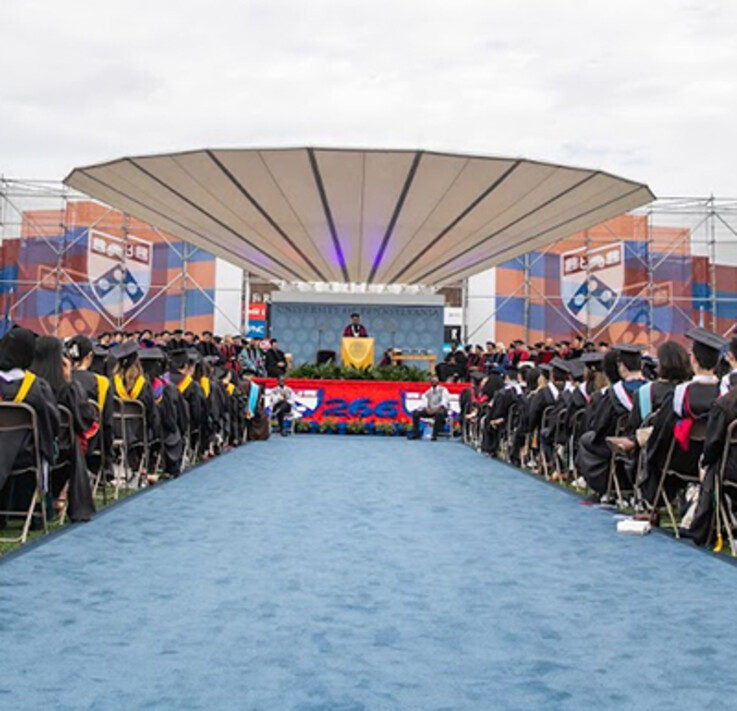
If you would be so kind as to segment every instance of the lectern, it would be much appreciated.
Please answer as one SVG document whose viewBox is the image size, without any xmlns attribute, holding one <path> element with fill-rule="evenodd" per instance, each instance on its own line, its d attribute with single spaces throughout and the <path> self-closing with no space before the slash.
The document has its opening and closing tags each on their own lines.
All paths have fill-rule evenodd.
<svg viewBox="0 0 737 711">
<path fill-rule="evenodd" d="M 341 355 L 342 363 L 346 366 L 353 366 L 357 368 L 362 368 L 374 365 L 374 339 L 367 337 L 358 338 L 348 337 L 343 337 L 341 345 Z"/>
</svg>

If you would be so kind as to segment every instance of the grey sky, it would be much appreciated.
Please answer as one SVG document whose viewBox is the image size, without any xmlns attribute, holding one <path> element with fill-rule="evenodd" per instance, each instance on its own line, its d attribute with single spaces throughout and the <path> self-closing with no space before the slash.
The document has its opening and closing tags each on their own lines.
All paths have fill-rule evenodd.
<svg viewBox="0 0 737 711">
<path fill-rule="evenodd" d="M 0 5 L 0 172 L 13 177 L 61 178 L 75 166 L 125 155 L 204 147 L 307 145 L 425 148 L 520 156 L 600 168 L 649 183 L 656 194 L 737 196 L 735 123 L 737 118 L 737 2 L 726 0 L 675 1 L 637 0 L 434 1 L 214 0 L 210 2 L 143 0 L 1 0 Z"/>
</svg>

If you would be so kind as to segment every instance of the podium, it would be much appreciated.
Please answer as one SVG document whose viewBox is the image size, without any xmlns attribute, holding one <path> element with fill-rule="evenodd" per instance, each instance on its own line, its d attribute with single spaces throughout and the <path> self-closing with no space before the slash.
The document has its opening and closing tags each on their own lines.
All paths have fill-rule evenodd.
<svg viewBox="0 0 737 711">
<path fill-rule="evenodd" d="M 362 337 L 357 338 L 349 337 L 343 337 L 341 344 L 341 359 L 344 366 L 353 366 L 357 368 L 365 368 L 374 364 L 374 338 Z"/>
</svg>

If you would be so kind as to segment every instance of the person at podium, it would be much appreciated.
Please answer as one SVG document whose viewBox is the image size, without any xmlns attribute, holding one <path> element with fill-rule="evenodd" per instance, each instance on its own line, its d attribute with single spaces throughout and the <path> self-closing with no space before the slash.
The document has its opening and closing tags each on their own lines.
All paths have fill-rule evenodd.
<svg viewBox="0 0 737 711">
<path fill-rule="evenodd" d="M 343 333 L 343 337 L 348 338 L 359 338 L 368 337 L 367 329 L 360 323 L 360 316 L 357 312 L 351 313 L 351 323 L 346 326 Z"/>
</svg>

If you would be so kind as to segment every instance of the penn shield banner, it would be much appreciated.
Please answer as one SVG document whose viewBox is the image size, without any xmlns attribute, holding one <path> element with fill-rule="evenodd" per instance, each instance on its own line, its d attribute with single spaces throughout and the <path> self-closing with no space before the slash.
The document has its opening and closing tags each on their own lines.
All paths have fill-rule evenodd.
<svg viewBox="0 0 737 711">
<path fill-rule="evenodd" d="M 302 420 L 321 422 L 327 419 L 337 422 L 346 422 L 360 420 L 371 422 L 410 422 L 414 410 L 423 406 L 423 395 L 429 388 L 428 382 L 359 381 L 291 379 L 286 382 L 295 393 L 296 409 Z M 450 410 L 457 417 L 460 411 L 459 401 L 460 393 L 469 387 L 468 383 L 444 383 L 450 394 Z M 258 381 L 264 385 L 267 406 L 271 405 L 271 391 L 277 382 L 272 379 Z"/>
</svg>

